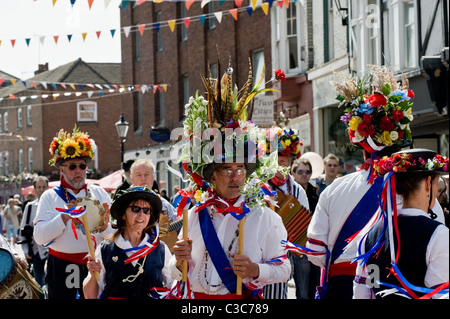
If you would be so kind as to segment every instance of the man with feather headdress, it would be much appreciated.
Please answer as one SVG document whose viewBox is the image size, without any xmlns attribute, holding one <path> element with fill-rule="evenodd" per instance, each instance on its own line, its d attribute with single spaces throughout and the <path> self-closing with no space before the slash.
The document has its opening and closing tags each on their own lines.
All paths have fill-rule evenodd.
<svg viewBox="0 0 450 319">
<path fill-rule="evenodd" d="M 262 78 L 252 89 L 252 79 L 251 66 L 248 79 L 240 91 L 232 83 L 233 69 L 229 66 L 221 80 L 202 77 L 206 90 L 206 98 L 197 94 L 190 101 L 186 108 L 186 119 L 184 123 L 184 132 L 189 141 L 183 152 L 181 160 L 183 166 L 196 186 L 195 193 L 196 204 L 188 213 L 188 239 L 183 239 L 183 231 L 179 236 L 180 240 L 175 244 L 171 268 L 173 277 L 180 280 L 183 259 L 188 261 L 187 283 L 195 298 L 252 298 L 258 295 L 261 288 L 266 285 L 277 282 L 284 282 L 289 278 L 290 266 L 280 242 L 288 237 L 280 217 L 273 211 L 265 206 L 264 197 L 269 191 L 265 184 L 279 169 L 275 155 L 262 157 L 256 142 L 261 134 L 259 128 L 247 119 L 247 108 L 253 97 L 264 90 L 257 90 Z M 242 278 L 243 288 L 242 296 L 238 292 L 237 283 Z M 239 239 L 243 237 L 243 252 L 239 254 Z"/>
</svg>

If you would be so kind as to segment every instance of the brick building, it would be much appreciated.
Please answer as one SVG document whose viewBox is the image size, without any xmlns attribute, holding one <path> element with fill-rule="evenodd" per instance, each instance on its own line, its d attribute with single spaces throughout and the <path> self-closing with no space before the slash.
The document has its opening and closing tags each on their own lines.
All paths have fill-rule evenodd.
<svg viewBox="0 0 450 319">
<path fill-rule="evenodd" d="M 207 75 L 210 68 L 213 76 L 217 76 L 217 51 L 220 55 L 220 77 L 228 66 L 229 59 L 234 70 L 233 81 L 240 87 L 247 81 L 249 58 L 251 58 L 255 82 L 265 63 L 265 78 L 270 79 L 273 75 L 271 59 L 271 29 L 270 16 L 265 14 L 261 8 L 257 7 L 249 14 L 244 6 L 249 5 L 249 1 L 245 1 L 240 9 L 231 1 L 227 1 L 223 4 L 213 0 L 201 9 L 200 2 L 196 2 L 187 10 L 185 1 L 175 3 L 171 2 L 156 3 L 149 2 L 133 7 L 129 5 L 126 10 L 121 10 L 121 26 L 132 26 L 128 35 L 122 33 L 122 83 L 142 83 L 167 84 L 167 91 L 156 89 L 155 95 L 137 93 L 123 97 L 122 110 L 126 121 L 130 123 L 129 135 L 133 136 L 125 144 L 125 159 L 150 158 L 157 167 L 157 181 L 171 193 L 173 186 L 180 186 L 180 181 L 167 173 L 166 163 L 176 168 L 176 159 L 169 156 L 171 144 L 169 140 L 158 140 L 156 136 L 161 136 L 183 126 L 184 106 L 197 90 L 204 95 L 204 87 L 200 75 Z M 238 9 L 236 20 L 229 13 L 230 9 Z M 168 21 L 177 20 L 173 31 L 169 28 Z M 138 29 L 137 25 L 146 25 L 141 34 Z M 222 12 L 222 20 L 217 19 L 217 12 Z M 191 19 L 188 28 L 183 19 Z"/>
<path fill-rule="evenodd" d="M 57 133 L 61 129 L 71 132 L 75 124 L 83 131 L 87 132 L 96 142 L 97 147 L 96 158 L 89 168 L 102 175 L 120 168 L 120 145 L 114 123 L 119 119 L 122 100 L 120 95 L 107 92 L 106 87 L 101 90 L 93 84 L 121 84 L 120 73 L 120 64 L 114 63 L 87 63 L 80 59 L 48 71 L 48 65 L 41 65 L 35 76 L 25 81 L 5 79 L 10 84 L 0 88 L 0 163 L 0 176 L 13 176 L 25 171 L 30 172 L 37 172 L 50 177 L 56 170 L 48 164 L 50 157 L 48 150 L 51 140 Z M 85 86 L 91 83 L 93 87 Z"/>
</svg>

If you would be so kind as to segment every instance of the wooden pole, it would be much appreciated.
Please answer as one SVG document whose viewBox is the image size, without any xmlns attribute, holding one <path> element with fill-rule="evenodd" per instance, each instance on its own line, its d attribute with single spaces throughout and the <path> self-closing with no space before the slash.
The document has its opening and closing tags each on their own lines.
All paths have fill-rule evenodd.
<svg viewBox="0 0 450 319">
<path fill-rule="evenodd" d="M 82 221 L 85 232 L 89 250 L 91 256 L 95 259 L 95 252 L 92 240 L 89 226 L 86 214 L 83 214 L 82 217 Z M 101 280 L 100 279 L 99 273 L 97 271 L 94 274 L 97 281 Z"/>
<path fill-rule="evenodd" d="M 188 211 L 189 210 L 185 209 L 183 211 L 183 240 L 187 240 L 188 238 Z M 182 263 L 182 282 L 186 282 L 187 280 L 188 263 L 187 260 L 183 260 Z"/>
<path fill-rule="evenodd" d="M 239 222 L 239 229 L 238 248 L 238 254 L 241 255 L 243 254 L 244 250 L 244 228 L 246 216 L 244 216 Z M 236 294 L 238 295 L 242 295 L 242 278 L 239 276 L 237 276 L 237 281 Z"/>
</svg>

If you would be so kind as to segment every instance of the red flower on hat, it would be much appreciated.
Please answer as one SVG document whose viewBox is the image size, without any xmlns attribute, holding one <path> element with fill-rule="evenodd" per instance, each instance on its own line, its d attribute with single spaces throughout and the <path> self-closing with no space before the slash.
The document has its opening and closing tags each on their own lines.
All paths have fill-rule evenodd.
<svg viewBox="0 0 450 319">
<path fill-rule="evenodd" d="M 368 98 L 369 105 L 374 107 L 378 107 L 386 105 L 387 101 L 384 95 L 383 94 L 375 93 L 371 95 Z"/>
<path fill-rule="evenodd" d="M 284 72 L 280 69 L 276 70 L 275 71 L 275 78 L 280 81 L 281 81 L 281 82 L 286 80 L 286 77 Z"/>
<path fill-rule="evenodd" d="M 402 111 L 395 109 L 397 110 L 392 111 L 391 115 L 393 119 L 397 122 L 398 122 L 405 117 L 404 116 L 404 115 Z"/>
<path fill-rule="evenodd" d="M 411 98 L 414 98 L 415 96 L 414 92 L 412 91 L 414 90 L 408 90 L 407 92 L 407 96 Z"/>
<path fill-rule="evenodd" d="M 363 122 L 358 126 L 357 130 L 360 135 L 367 138 L 375 133 L 375 131 L 374 126 L 369 123 Z"/>
<path fill-rule="evenodd" d="M 384 130 L 389 132 L 393 130 L 394 129 L 394 125 L 390 119 L 386 116 L 385 116 L 381 118 L 380 123 L 380 128 Z"/>
</svg>

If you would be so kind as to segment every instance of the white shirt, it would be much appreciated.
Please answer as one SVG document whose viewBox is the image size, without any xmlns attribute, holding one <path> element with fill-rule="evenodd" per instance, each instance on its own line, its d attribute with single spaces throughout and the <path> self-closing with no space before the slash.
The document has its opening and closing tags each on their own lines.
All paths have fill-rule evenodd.
<svg viewBox="0 0 450 319">
<path fill-rule="evenodd" d="M 159 244 L 165 246 L 165 264 L 162 270 L 163 279 L 163 283 L 164 287 L 170 288 L 172 284 L 173 280 L 170 276 L 169 270 L 168 266 L 172 256 L 170 251 L 168 247 L 161 240 Z M 101 280 L 97 281 L 99 288 L 98 295 L 99 299 L 105 288 L 105 284 L 104 279 L 106 272 L 103 262 L 101 250 L 101 245 L 99 245 L 95 252 L 95 257 L 101 264 L 101 270 L 99 274 L 100 279 Z M 124 250 L 132 248 L 131 243 L 127 240 L 125 240 L 121 234 L 115 239 L 115 243 L 120 249 Z M 126 279 L 129 275 L 132 276 L 137 274 L 138 270 L 137 263 L 143 261 L 139 259 L 131 262 L 131 263 L 136 269 L 136 273 L 132 274 L 128 274 L 122 279 Z M 138 246 L 141 246 L 146 244 L 149 238 L 147 233 L 144 238 Z M 126 251 L 127 258 L 131 256 L 137 251 Z M 89 272 L 87 277 L 84 279 L 83 283 L 87 282 L 91 277 L 91 273 Z"/>
<path fill-rule="evenodd" d="M 346 175 L 337 179 L 322 192 L 308 228 L 307 237 L 323 242 L 328 248 L 330 252 L 332 251 L 336 240 L 344 224 L 348 217 L 360 200 L 369 189 L 371 185 L 367 183 L 368 171 L 361 171 Z M 350 261 L 357 254 L 357 245 L 354 240 L 336 260 L 335 263 Z M 313 256 L 308 255 L 308 259 L 314 264 L 321 267 L 325 267 L 326 256 Z M 318 251 L 325 251 L 324 247 L 308 243 L 305 247 Z"/>
<path fill-rule="evenodd" d="M 64 208 L 67 202 L 60 197 L 54 189 L 47 189 L 41 196 L 39 203 L 36 217 L 34 221 L 35 226 L 33 235 L 36 242 L 40 245 L 46 245 L 51 243 L 48 247 L 58 252 L 71 253 L 78 253 L 87 252 L 88 248 L 85 236 L 79 228 L 75 228 L 78 240 L 75 237 L 72 228 L 72 220 L 68 221 L 64 224 L 60 213 L 54 208 Z M 104 189 L 96 185 L 88 184 L 88 188 L 90 196 L 96 199 L 101 203 L 111 204 L 111 199 Z M 109 224 L 108 227 L 104 232 L 91 233 L 95 238 L 97 245 L 105 238 L 114 231 Z M 86 192 L 83 188 L 78 194 L 74 194 L 70 189 L 65 190 L 77 198 L 82 197 L 86 197 Z"/>
<path fill-rule="evenodd" d="M 291 266 L 288 260 L 284 259 L 281 265 L 269 264 L 265 262 L 286 254 L 280 242 L 287 239 L 287 233 L 279 215 L 266 207 L 254 207 L 246 216 L 244 231 L 244 255 L 248 256 L 252 262 L 257 263 L 259 267 L 259 278 L 250 281 L 250 278 L 244 278 L 243 283 L 251 283 L 258 288 L 277 282 L 286 282 L 289 278 Z M 201 231 L 198 216 L 194 211 L 198 207 L 194 207 L 189 211 L 188 228 L 188 237 L 193 240 L 191 257 L 188 268 L 188 278 L 192 291 L 210 294 L 229 294 L 228 290 L 223 284 L 211 260 L 210 256 L 206 254 L 206 250 Z M 212 222 L 224 250 L 232 265 L 232 258 L 228 255 L 237 253 L 238 245 L 238 238 L 236 234 L 239 222 L 230 214 L 213 213 Z M 176 280 L 181 280 L 181 272 L 176 266 L 176 259 L 173 255 L 170 266 L 172 277 Z M 234 206 L 239 206 L 245 198 L 241 196 Z M 183 235 L 181 230 L 179 236 L 180 240 Z M 208 211 L 215 208 L 209 207 Z"/>
<path fill-rule="evenodd" d="M 435 230 L 427 246 L 426 255 L 426 261 L 427 269 L 424 282 L 427 288 L 435 287 L 436 286 L 449 281 L 449 230 L 445 225 L 441 224 Z M 354 283 L 354 299 L 375 299 L 375 295 L 370 287 L 363 284 Z M 429 215 L 424 211 L 417 209 L 410 208 L 408 209 L 398 209 L 398 216 L 424 216 L 429 218 Z M 359 264 L 356 271 L 356 276 L 367 277 L 367 268 L 362 269 L 362 268 Z M 439 298 L 443 295 L 434 295 L 433 298 Z M 363 254 L 364 250 L 365 245 L 362 245 Z M 383 282 L 382 278 L 379 279 Z M 390 289 L 387 286 L 386 289 Z"/>
</svg>

